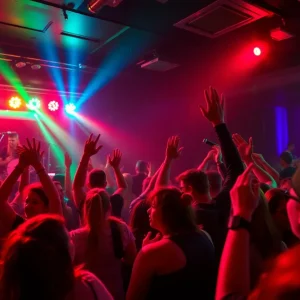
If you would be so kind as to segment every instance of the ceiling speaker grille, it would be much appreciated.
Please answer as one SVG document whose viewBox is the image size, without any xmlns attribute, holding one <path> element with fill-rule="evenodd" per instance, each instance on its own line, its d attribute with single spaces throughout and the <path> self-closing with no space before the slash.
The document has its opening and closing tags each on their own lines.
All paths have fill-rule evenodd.
<svg viewBox="0 0 300 300">
<path fill-rule="evenodd" d="M 217 37 L 264 17 L 272 15 L 272 13 L 261 8 L 240 0 L 218 0 L 175 24 L 173 26 L 212 38 Z"/>
</svg>

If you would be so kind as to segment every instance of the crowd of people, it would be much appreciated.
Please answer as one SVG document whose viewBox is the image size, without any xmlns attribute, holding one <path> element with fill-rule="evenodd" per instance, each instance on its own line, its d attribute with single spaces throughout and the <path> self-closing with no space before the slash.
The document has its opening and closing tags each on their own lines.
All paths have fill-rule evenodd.
<svg viewBox="0 0 300 300">
<path fill-rule="evenodd" d="M 225 122 L 224 109 L 224 97 L 211 87 L 203 93 L 207 106 L 201 108 L 202 115 L 212 124 L 220 144 L 213 146 L 199 166 L 181 173 L 171 182 L 171 167 L 181 156 L 182 149 L 178 135 L 170 137 L 160 167 L 154 172 L 146 161 L 138 161 L 136 165 L 136 175 L 121 172 L 122 152 L 117 149 L 108 157 L 106 166 L 101 169 L 93 168 L 90 159 L 102 150 L 100 136 L 91 135 L 85 143 L 82 156 L 73 181 L 70 172 L 72 160 L 69 154 L 65 153 L 65 175 L 51 178 L 42 163 L 43 151 L 39 142 L 27 139 L 26 144 L 20 145 L 17 134 L 13 133 L 8 138 L 8 147 L 0 154 L 0 175 L 2 180 L 0 187 L 0 300 L 83 300 L 205 299 L 299 299 L 300 293 L 298 243 L 300 236 L 300 170 L 293 152 L 293 145 L 280 155 L 281 171 L 274 169 L 261 154 L 255 153 L 252 138 L 247 142 L 238 134 L 231 134 Z M 38 178 L 35 183 L 29 183 L 29 172 L 34 172 Z M 13 160 L 16 164 L 9 172 L 7 167 Z"/>
</svg>

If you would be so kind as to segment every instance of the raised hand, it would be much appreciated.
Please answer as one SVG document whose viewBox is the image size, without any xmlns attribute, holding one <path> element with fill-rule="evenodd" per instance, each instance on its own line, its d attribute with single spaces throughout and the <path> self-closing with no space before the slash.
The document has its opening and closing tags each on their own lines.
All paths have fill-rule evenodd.
<svg viewBox="0 0 300 300">
<path fill-rule="evenodd" d="M 231 190 L 230 193 L 232 205 L 233 215 L 237 215 L 242 217 L 250 221 L 253 213 L 258 205 L 259 201 L 259 183 L 258 181 L 251 172 L 252 167 L 253 169 L 253 164 L 250 164 L 244 172 L 238 178 L 235 184 Z"/>
<path fill-rule="evenodd" d="M 153 174 L 154 168 L 152 163 L 150 161 L 148 164 L 148 177 L 151 177 Z"/>
<path fill-rule="evenodd" d="M 180 139 L 179 136 L 173 136 L 168 139 L 166 151 L 166 157 L 168 160 L 172 160 L 178 158 L 180 155 L 183 149 L 183 147 L 179 148 L 179 143 Z"/>
<path fill-rule="evenodd" d="M 118 168 L 120 168 L 120 166 L 122 155 L 121 151 L 119 149 L 115 149 L 112 154 L 108 156 L 108 162 L 111 167 L 115 169 Z"/>
<path fill-rule="evenodd" d="M 214 160 L 216 154 L 216 150 L 212 148 L 207 154 L 206 159 L 210 160 Z"/>
<path fill-rule="evenodd" d="M 85 143 L 84 150 L 84 155 L 90 157 L 98 153 L 98 152 L 103 146 L 101 145 L 97 147 L 97 144 L 99 140 L 100 136 L 100 134 L 97 136 L 95 140 L 93 140 L 93 134 L 91 134 L 89 138 Z"/>
<path fill-rule="evenodd" d="M 260 161 L 264 161 L 264 158 L 262 154 L 256 153 L 252 153 L 252 157 L 255 159 L 259 160 Z"/>
<path fill-rule="evenodd" d="M 72 164 L 72 159 L 68 153 L 66 151 L 64 155 L 64 160 L 66 169 L 70 169 L 70 168 Z"/>
<path fill-rule="evenodd" d="M 26 156 L 26 155 L 25 151 L 23 147 L 19 145 L 18 147 L 17 145 L 17 152 L 19 155 L 19 160 L 18 165 L 20 168 L 24 169 L 30 166 L 30 164 Z"/>
<path fill-rule="evenodd" d="M 161 240 L 162 237 L 160 233 L 157 233 L 155 237 L 151 239 L 151 234 L 153 233 L 149 232 L 148 232 L 144 239 L 142 243 L 142 247 L 143 247 L 152 243 L 154 243 L 160 240 Z"/>
<path fill-rule="evenodd" d="M 235 144 L 238 150 L 243 161 L 248 162 L 249 162 L 252 160 L 253 148 L 253 142 L 252 137 L 249 138 L 249 142 L 248 143 L 238 134 L 233 134 L 232 137 L 233 141 Z"/>
<path fill-rule="evenodd" d="M 214 161 L 217 163 L 221 163 L 222 161 L 222 152 L 220 146 L 213 146 L 214 154 Z"/>
<path fill-rule="evenodd" d="M 26 140 L 28 145 L 18 146 L 18 151 L 20 155 L 19 162 L 19 164 L 25 167 L 29 165 L 31 165 L 35 168 L 39 167 L 41 164 L 42 158 L 44 154 L 44 151 L 41 151 L 40 146 L 40 142 L 36 143 L 36 142 L 35 138 L 32 139 L 32 143 L 30 142 L 28 138 Z"/>
<path fill-rule="evenodd" d="M 206 110 L 203 106 L 200 106 L 200 109 L 204 117 L 206 118 L 215 126 L 219 124 L 224 123 L 224 97 L 223 93 L 220 98 L 217 91 L 213 88 L 210 85 L 209 90 L 204 90 L 204 97 L 206 101 L 207 105 L 207 106 Z"/>
</svg>

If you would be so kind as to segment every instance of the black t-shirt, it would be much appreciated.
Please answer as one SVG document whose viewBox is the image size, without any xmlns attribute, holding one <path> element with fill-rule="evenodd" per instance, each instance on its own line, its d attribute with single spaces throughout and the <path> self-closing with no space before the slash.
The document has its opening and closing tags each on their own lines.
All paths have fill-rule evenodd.
<svg viewBox="0 0 300 300">
<path fill-rule="evenodd" d="M 169 239 L 179 247 L 184 254 L 186 259 L 186 263 L 184 267 L 176 271 L 166 274 L 154 274 L 148 291 L 147 300 L 161 299 L 165 298 L 175 300 L 187 299 L 194 300 L 202 299 L 205 300 L 213 300 L 215 292 L 216 273 L 216 263 L 213 245 L 207 236 L 204 232 L 190 232 L 186 233 L 181 233 L 171 236 Z M 167 297 L 161 297 L 161 295 L 167 295 Z"/>
<path fill-rule="evenodd" d="M 133 176 L 132 177 L 132 193 L 137 196 L 140 196 L 142 192 L 143 182 L 147 176 L 147 175 L 143 173 L 140 173 Z"/>
<path fill-rule="evenodd" d="M 16 229 L 22 224 L 25 222 L 25 218 L 24 220 L 21 216 L 17 215 L 16 216 L 15 220 L 12 226 L 12 231 Z"/>
<path fill-rule="evenodd" d="M 280 171 L 279 176 L 280 174 L 280 179 L 290 178 L 293 177 L 294 173 L 296 172 L 296 168 L 291 166 L 290 167 L 284 168 L 284 169 Z"/>
<path fill-rule="evenodd" d="M 112 194 L 114 195 L 110 196 L 110 199 L 112 211 L 112 216 L 119 218 L 121 218 L 121 213 L 123 208 L 124 202 L 124 201 L 123 197 L 119 194 Z"/>
</svg>

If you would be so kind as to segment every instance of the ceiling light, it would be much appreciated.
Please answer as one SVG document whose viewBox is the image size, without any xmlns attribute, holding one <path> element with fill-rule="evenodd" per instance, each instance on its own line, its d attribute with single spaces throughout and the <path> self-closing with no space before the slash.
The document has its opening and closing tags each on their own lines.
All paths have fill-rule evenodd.
<svg viewBox="0 0 300 300">
<path fill-rule="evenodd" d="M 31 110 L 36 110 L 40 108 L 41 106 L 40 100 L 37 98 L 33 98 L 28 102 L 27 107 Z"/>
<path fill-rule="evenodd" d="M 256 56 L 260 56 L 261 54 L 261 49 L 259 47 L 255 47 L 253 50 L 254 55 Z"/>
<path fill-rule="evenodd" d="M 16 67 L 18 68 L 22 68 L 26 66 L 26 63 L 23 61 L 17 61 L 15 64 Z"/>
<path fill-rule="evenodd" d="M 48 108 L 50 111 L 54 111 L 53 112 L 58 110 L 59 108 L 59 104 L 58 102 L 53 100 L 52 102 L 51 100 L 48 104 Z"/>
<path fill-rule="evenodd" d="M 294 38 L 294 35 L 290 33 L 285 30 L 284 30 L 279 27 L 280 28 L 278 28 L 271 30 L 270 34 L 272 39 L 276 41 L 280 41 L 292 38 L 293 36 Z"/>
<path fill-rule="evenodd" d="M 37 64 L 33 64 L 32 66 L 31 64 L 31 69 L 33 70 L 37 70 L 41 69 L 41 65 Z"/>
<path fill-rule="evenodd" d="M 20 107 L 22 103 L 21 99 L 18 97 L 11 97 L 9 101 L 9 106 L 14 109 L 16 109 Z"/>
<path fill-rule="evenodd" d="M 70 103 L 66 104 L 65 108 L 66 112 L 70 114 L 74 113 L 74 112 L 76 109 L 76 107 L 74 103 Z"/>
</svg>

